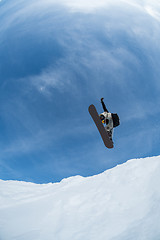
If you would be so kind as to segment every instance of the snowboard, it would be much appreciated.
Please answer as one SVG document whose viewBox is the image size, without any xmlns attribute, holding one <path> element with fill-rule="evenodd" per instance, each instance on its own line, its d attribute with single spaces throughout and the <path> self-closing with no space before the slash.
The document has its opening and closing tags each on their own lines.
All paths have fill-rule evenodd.
<svg viewBox="0 0 160 240">
<path fill-rule="evenodd" d="M 109 137 L 108 133 L 105 129 L 103 123 L 101 121 L 96 109 L 94 105 L 93 104 L 89 106 L 88 110 L 93 120 L 94 121 L 101 136 L 105 146 L 108 148 L 113 148 L 113 142 Z"/>
</svg>

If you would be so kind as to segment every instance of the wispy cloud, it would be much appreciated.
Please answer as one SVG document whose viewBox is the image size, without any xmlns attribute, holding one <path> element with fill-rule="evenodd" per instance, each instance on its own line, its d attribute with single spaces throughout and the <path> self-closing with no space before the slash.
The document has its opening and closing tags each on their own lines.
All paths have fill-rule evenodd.
<svg viewBox="0 0 160 240">
<path fill-rule="evenodd" d="M 45 95 L 49 96 L 50 94 L 50 90 L 52 89 L 56 89 L 63 92 L 64 91 L 70 87 L 71 83 L 70 77 L 68 76 L 69 74 L 69 72 L 61 66 L 60 66 L 56 68 L 53 66 L 52 68 L 51 66 L 46 69 L 42 70 L 43 71 L 39 74 L 34 76 L 27 77 L 26 79 L 23 79 L 23 81 L 29 81 L 32 85 L 36 87 L 38 91 Z"/>
<path fill-rule="evenodd" d="M 158 21 L 160 21 L 160 11 L 158 11 L 154 9 L 151 7 L 148 6 L 146 7 L 145 8 L 148 14 Z"/>
</svg>

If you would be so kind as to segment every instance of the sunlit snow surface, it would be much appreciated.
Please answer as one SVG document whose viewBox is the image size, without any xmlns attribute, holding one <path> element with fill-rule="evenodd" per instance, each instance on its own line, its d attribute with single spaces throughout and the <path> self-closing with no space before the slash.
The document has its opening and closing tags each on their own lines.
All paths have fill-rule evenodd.
<svg viewBox="0 0 160 240">
<path fill-rule="evenodd" d="M 101 174 L 94 176 L 85 178 L 77 176 L 62 180 L 60 183 L 38 184 L 14 181 L 0 181 L 0 239 L 3 240 L 94 240 L 132 240 L 160 240 L 160 234 L 160 156 L 148 158 L 131 160 L 124 164 L 120 165 Z"/>
</svg>

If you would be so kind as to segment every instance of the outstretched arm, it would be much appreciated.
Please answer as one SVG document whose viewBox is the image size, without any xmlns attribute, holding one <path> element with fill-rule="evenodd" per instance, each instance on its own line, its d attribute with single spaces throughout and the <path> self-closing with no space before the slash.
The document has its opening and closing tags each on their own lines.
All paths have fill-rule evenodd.
<svg viewBox="0 0 160 240">
<path fill-rule="evenodd" d="M 106 107 L 103 101 L 104 98 L 101 98 L 101 101 L 104 112 L 109 112 Z"/>
</svg>

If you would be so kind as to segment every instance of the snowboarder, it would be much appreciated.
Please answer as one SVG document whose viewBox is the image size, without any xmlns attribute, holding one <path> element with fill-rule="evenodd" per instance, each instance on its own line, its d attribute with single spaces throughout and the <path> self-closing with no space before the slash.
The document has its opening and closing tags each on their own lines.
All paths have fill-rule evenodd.
<svg viewBox="0 0 160 240">
<path fill-rule="evenodd" d="M 105 99 L 103 98 L 101 98 L 101 101 L 104 112 L 99 115 L 100 119 L 104 125 L 105 124 L 106 124 L 105 129 L 108 133 L 110 139 L 112 140 L 113 134 L 113 128 L 114 128 L 120 125 L 119 117 L 118 114 L 110 113 L 107 109 L 105 105 L 103 100 Z"/>
</svg>

